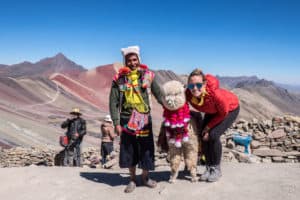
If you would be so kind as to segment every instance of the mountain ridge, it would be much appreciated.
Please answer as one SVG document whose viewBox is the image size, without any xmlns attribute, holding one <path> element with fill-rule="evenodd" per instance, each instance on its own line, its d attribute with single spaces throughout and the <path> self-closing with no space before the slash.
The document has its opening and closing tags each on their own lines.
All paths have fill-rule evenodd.
<svg viewBox="0 0 300 200">
<path fill-rule="evenodd" d="M 69 117 L 68 114 L 72 107 L 80 107 L 83 113 L 83 117 L 88 121 L 88 136 L 86 140 L 86 145 L 95 144 L 95 137 L 99 137 L 99 120 L 109 113 L 109 94 L 113 76 L 122 67 L 121 63 L 108 64 L 87 70 L 66 58 L 63 54 L 59 54 L 55 57 L 42 59 L 36 63 L 47 63 L 52 70 L 39 70 L 34 72 L 35 63 L 25 62 L 27 66 L 24 72 L 21 71 L 17 74 L 1 73 L 1 69 L 4 67 L 4 71 L 12 66 L 2 66 L 0 70 L 0 141 L 3 145 L 7 143 L 25 146 L 31 146 L 33 140 L 35 145 L 40 142 L 52 144 L 57 144 L 57 137 L 64 132 L 60 128 L 60 123 L 65 119 Z M 292 93 L 285 89 L 277 86 L 274 82 L 257 78 L 256 76 L 231 78 L 216 76 L 220 79 L 221 87 L 227 88 L 239 97 L 241 110 L 238 118 L 250 119 L 255 118 L 259 120 L 269 119 L 288 113 L 300 114 L 300 96 Z M 160 85 L 169 80 L 177 80 L 185 84 L 187 79 L 187 75 L 178 75 L 174 72 L 170 70 L 155 70 L 156 77 Z M 152 98 L 153 131 L 158 134 L 162 117 L 162 107 Z M 24 66 L 24 61 L 23 64 L 19 64 L 19 71 Z M 61 69 L 56 71 L 52 69 Z"/>
<path fill-rule="evenodd" d="M 69 59 L 61 53 L 59 53 L 52 57 L 43 58 L 37 62 L 33 63 L 26 61 L 21 62 L 21 63 L 10 65 L 2 65 L 0 76 L 5 77 L 11 77 L 15 78 L 24 77 L 29 77 L 40 76 L 47 77 L 53 73 L 58 72 L 62 72 L 68 74 L 72 73 L 73 74 L 77 74 L 83 71 L 86 71 L 86 69 L 80 65 L 78 65 L 74 62 Z"/>
</svg>

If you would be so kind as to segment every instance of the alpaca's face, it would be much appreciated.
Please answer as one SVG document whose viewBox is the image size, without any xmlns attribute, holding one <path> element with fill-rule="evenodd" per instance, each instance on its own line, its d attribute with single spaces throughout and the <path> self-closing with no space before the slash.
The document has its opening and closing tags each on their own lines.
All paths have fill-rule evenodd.
<svg viewBox="0 0 300 200">
<path fill-rule="evenodd" d="M 183 84 L 178 81 L 169 81 L 165 83 L 162 88 L 163 88 L 163 99 L 162 97 L 163 105 L 169 110 L 176 110 L 180 108 L 184 105 L 186 100 L 185 97 L 184 87 Z"/>
</svg>

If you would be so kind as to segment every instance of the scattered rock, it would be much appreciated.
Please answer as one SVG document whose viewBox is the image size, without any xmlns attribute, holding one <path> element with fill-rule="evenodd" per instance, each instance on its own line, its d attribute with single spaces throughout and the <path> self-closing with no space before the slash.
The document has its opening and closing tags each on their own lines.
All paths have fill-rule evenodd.
<svg viewBox="0 0 300 200">
<path fill-rule="evenodd" d="M 275 162 L 284 162 L 285 161 L 283 157 L 272 157 L 272 161 Z"/>
<path fill-rule="evenodd" d="M 269 157 L 265 157 L 267 158 L 262 158 L 262 163 L 272 163 L 272 159 Z"/>
<path fill-rule="evenodd" d="M 230 149 L 234 149 L 235 148 L 235 144 L 232 140 L 231 138 L 227 143 L 226 146 L 227 147 Z"/>
<path fill-rule="evenodd" d="M 276 130 L 272 132 L 268 135 L 268 138 L 275 139 L 285 137 L 286 135 L 285 131 L 283 129 L 280 129 Z"/>
<path fill-rule="evenodd" d="M 111 160 L 110 160 L 103 165 L 103 168 L 107 169 L 111 168 L 116 165 L 118 164 L 118 159 L 113 159 Z"/>
<path fill-rule="evenodd" d="M 251 147 L 252 149 L 256 149 L 260 147 L 261 146 L 261 142 L 254 140 L 251 142 Z"/>
<path fill-rule="evenodd" d="M 222 160 L 226 162 L 239 162 L 236 158 L 236 157 L 232 151 L 229 150 L 223 153 L 223 157 Z"/>
<path fill-rule="evenodd" d="M 250 123 L 245 120 L 240 120 L 235 124 L 226 132 L 231 133 L 240 133 L 241 136 L 246 133 L 252 135 L 251 149 L 253 154 L 257 159 L 255 160 L 258 162 L 300 162 L 300 125 L 299 121 L 300 117 L 288 116 L 282 117 L 275 117 L 271 120 L 260 121 L 257 119 L 253 119 Z M 229 151 L 238 152 L 233 154 L 239 162 L 249 162 L 244 155 L 243 157 L 244 147 L 238 145 L 232 146 L 232 135 L 226 134 L 226 139 L 227 143 L 225 145 Z M 247 129 L 244 127 L 247 126 Z M 225 154 L 229 154 L 228 152 Z"/>
<path fill-rule="evenodd" d="M 299 124 L 300 124 L 300 117 L 299 116 L 295 116 L 288 115 L 284 116 L 284 119 L 287 121 L 295 122 Z"/>
<path fill-rule="evenodd" d="M 253 125 L 254 124 L 258 124 L 258 119 L 254 118 L 252 120 Z"/>
<path fill-rule="evenodd" d="M 262 132 L 258 130 L 256 131 L 255 131 L 253 136 L 255 140 L 257 140 L 264 139 L 266 136 L 267 135 Z"/>
<path fill-rule="evenodd" d="M 253 154 L 259 156 L 265 157 L 270 156 L 276 156 L 276 157 L 280 156 L 284 156 L 286 155 L 285 153 L 280 151 L 281 150 L 273 149 L 264 148 L 261 148 L 253 150 Z"/>
</svg>

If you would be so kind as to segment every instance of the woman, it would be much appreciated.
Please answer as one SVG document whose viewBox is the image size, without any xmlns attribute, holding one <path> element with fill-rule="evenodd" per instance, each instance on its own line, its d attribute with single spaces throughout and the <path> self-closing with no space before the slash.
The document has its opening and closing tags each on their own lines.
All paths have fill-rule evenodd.
<svg viewBox="0 0 300 200">
<path fill-rule="evenodd" d="M 203 181 L 213 182 L 217 181 L 221 176 L 221 170 L 220 166 L 222 151 L 222 145 L 219 137 L 229 128 L 237 117 L 239 112 L 239 101 L 236 95 L 224 89 L 219 88 L 219 82 L 216 77 L 209 75 L 205 75 L 200 69 L 196 69 L 188 76 L 188 84 L 186 92 L 187 101 L 198 111 L 205 113 L 204 122 L 203 120 L 202 139 L 203 150 L 206 160 L 206 170 L 199 179 Z"/>
</svg>

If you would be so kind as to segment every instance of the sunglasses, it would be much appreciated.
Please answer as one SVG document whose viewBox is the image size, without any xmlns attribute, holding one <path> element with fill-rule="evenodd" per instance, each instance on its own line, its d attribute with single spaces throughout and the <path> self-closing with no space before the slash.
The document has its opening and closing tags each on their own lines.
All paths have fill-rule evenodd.
<svg viewBox="0 0 300 200">
<path fill-rule="evenodd" d="M 197 83 L 193 84 L 188 84 L 187 88 L 188 86 L 188 90 L 189 88 L 190 90 L 194 89 L 195 85 L 197 88 L 197 89 L 201 89 L 203 85 L 203 83 Z"/>
</svg>

